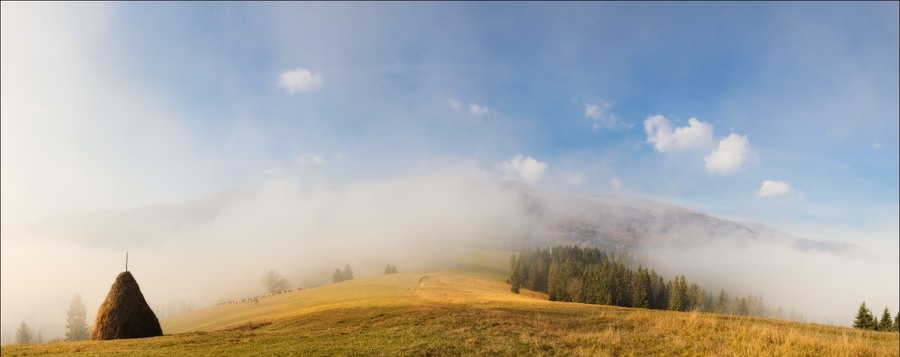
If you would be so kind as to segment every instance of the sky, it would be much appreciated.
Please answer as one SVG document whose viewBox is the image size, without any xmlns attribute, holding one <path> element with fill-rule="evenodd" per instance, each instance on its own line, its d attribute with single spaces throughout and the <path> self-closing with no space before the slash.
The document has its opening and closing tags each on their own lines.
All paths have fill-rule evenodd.
<svg viewBox="0 0 900 357">
<path fill-rule="evenodd" d="M 759 222 L 802 237 L 852 242 L 896 263 L 900 248 L 900 41 L 897 3 L 278 3 L 2 3 L 2 81 L 0 117 L 2 124 L 2 224 L 24 223 L 66 212 L 121 209 L 188 200 L 226 189 L 253 188 L 291 178 L 305 185 L 363 183 L 470 166 L 496 179 L 517 179 L 541 188 L 591 195 L 626 195 L 671 202 L 727 219 Z"/>
</svg>

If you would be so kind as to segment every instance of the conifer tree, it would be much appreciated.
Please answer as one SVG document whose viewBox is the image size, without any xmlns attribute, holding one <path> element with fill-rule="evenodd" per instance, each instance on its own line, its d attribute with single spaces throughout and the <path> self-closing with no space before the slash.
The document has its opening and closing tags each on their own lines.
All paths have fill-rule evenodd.
<svg viewBox="0 0 900 357">
<path fill-rule="evenodd" d="M 615 293 L 613 296 L 613 305 L 617 306 L 630 307 L 632 298 L 630 271 L 626 269 L 621 261 L 616 261 L 613 265 L 613 272 L 612 276 Z"/>
<path fill-rule="evenodd" d="M 540 251 L 536 252 L 533 258 L 533 267 L 529 268 L 527 276 L 528 277 L 526 285 L 529 289 L 537 291 L 548 291 L 548 281 L 550 261 L 549 252 L 545 249 Z"/>
<path fill-rule="evenodd" d="M 746 298 L 741 298 L 737 304 L 736 309 L 736 311 L 735 311 L 737 315 L 745 316 L 749 314 L 749 310 L 748 303 Z"/>
<path fill-rule="evenodd" d="M 677 311 L 685 311 L 686 306 L 687 292 L 686 280 L 684 276 L 679 276 L 681 277 L 676 276 L 669 293 L 669 309 Z"/>
<path fill-rule="evenodd" d="M 336 268 L 334 272 L 332 277 L 333 283 L 337 283 L 343 281 L 343 276 L 341 271 L 340 268 Z"/>
<path fill-rule="evenodd" d="M 514 265 L 513 273 L 511 277 L 511 292 L 518 294 L 521 288 L 524 281 L 526 281 L 525 276 L 526 270 L 523 259 L 519 258 Z"/>
<path fill-rule="evenodd" d="M 583 302 L 590 304 L 601 304 L 601 290 L 602 272 L 600 267 L 596 264 L 592 264 L 584 271 L 582 280 L 583 282 Z"/>
<path fill-rule="evenodd" d="M 857 314 L 854 320 L 853 327 L 863 329 L 875 329 L 875 321 L 874 317 L 871 312 L 864 301 L 860 306 Z"/>
<path fill-rule="evenodd" d="M 664 280 L 661 276 L 656 279 L 658 279 L 657 284 L 659 287 L 656 298 L 656 305 L 654 308 L 663 310 L 668 309 L 668 305 L 669 293 L 666 284 Z"/>
<path fill-rule="evenodd" d="M 16 331 L 16 343 L 21 344 L 29 344 L 34 342 L 34 335 L 30 327 L 23 321 L 22 321 L 19 327 Z"/>
<path fill-rule="evenodd" d="M 343 270 L 342 275 L 342 279 L 345 280 L 352 280 L 354 276 L 352 270 L 349 265 L 350 264 L 346 264 Z"/>
<path fill-rule="evenodd" d="M 385 268 L 385 274 L 394 274 L 398 273 L 398 271 L 396 267 L 391 264 L 388 264 Z"/>
<path fill-rule="evenodd" d="M 72 341 L 86 340 L 90 337 L 86 319 L 86 309 L 82 301 L 80 294 L 76 294 L 71 301 L 70 306 L 67 312 L 66 325 L 65 340 Z"/>
<path fill-rule="evenodd" d="M 632 286 L 633 290 L 632 307 L 641 308 L 650 308 L 650 276 L 645 268 L 639 267 L 637 272 L 634 276 Z"/>
<path fill-rule="evenodd" d="M 718 296 L 716 308 L 716 312 L 721 313 L 728 313 L 730 309 L 729 308 L 729 297 L 726 291 L 722 288 Z"/>
<path fill-rule="evenodd" d="M 882 331 L 889 331 L 893 330 L 893 324 L 892 318 L 886 305 L 882 316 L 877 327 L 877 330 Z"/>
<path fill-rule="evenodd" d="M 705 291 L 701 288 L 695 283 L 692 283 L 687 290 L 686 293 L 687 298 L 685 304 L 685 311 L 703 311 L 705 302 Z"/>
<path fill-rule="evenodd" d="M 893 324 L 894 331 L 900 331 L 900 312 L 899 310 L 894 319 L 894 326 Z"/>
</svg>

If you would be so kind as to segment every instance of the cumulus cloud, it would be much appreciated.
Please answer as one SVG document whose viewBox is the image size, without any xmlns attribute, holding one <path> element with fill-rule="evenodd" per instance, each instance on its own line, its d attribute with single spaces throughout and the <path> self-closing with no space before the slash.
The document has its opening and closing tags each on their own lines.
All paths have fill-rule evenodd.
<svg viewBox="0 0 900 357">
<path fill-rule="evenodd" d="M 614 114 L 610 112 L 611 105 L 602 101 L 601 103 L 585 103 L 584 112 L 585 118 L 591 119 L 595 122 L 592 129 L 596 130 L 600 128 L 613 129 L 624 127 L 631 127 L 631 124 L 622 123 Z"/>
<path fill-rule="evenodd" d="M 322 76 L 318 73 L 314 73 L 307 69 L 301 68 L 297 68 L 292 70 L 283 71 L 280 75 L 278 83 L 278 87 L 282 88 L 286 91 L 291 94 L 298 92 L 305 92 L 315 90 L 323 86 L 324 82 Z"/>
<path fill-rule="evenodd" d="M 763 197 L 774 197 L 786 195 L 792 191 L 791 186 L 787 183 L 782 181 L 764 180 L 760 188 L 757 193 L 758 196 Z"/>
<path fill-rule="evenodd" d="M 503 162 L 500 166 L 506 176 L 520 178 L 530 184 L 533 184 L 539 181 L 542 177 L 547 166 L 547 163 L 541 162 L 529 156 L 524 158 L 522 155 L 517 155 L 509 161 Z"/>
<path fill-rule="evenodd" d="M 479 105 L 475 103 L 469 103 L 468 110 L 470 114 L 477 116 L 482 116 L 487 115 L 493 113 L 492 109 L 485 105 Z"/>
<path fill-rule="evenodd" d="M 746 158 L 749 154 L 748 140 L 746 135 L 742 136 L 733 133 L 720 141 L 718 148 L 704 158 L 705 166 L 706 170 L 710 173 L 721 174 L 729 174 L 734 172 L 740 168 Z"/>
<path fill-rule="evenodd" d="M 305 154 L 299 156 L 296 160 L 297 163 L 301 165 L 323 165 L 327 162 L 323 157 L 317 154 Z"/>
<path fill-rule="evenodd" d="M 712 135 L 712 124 L 702 122 L 695 118 L 690 118 L 688 122 L 688 126 L 683 127 L 679 127 L 673 130 L 670 121 L 662 115 L 655 115 L 647 118 L 644 122 L 644 126 L 647 137 L 647 142 L 654 144 L 655 149 L 660 152 L 664 152 L 672 150 L 681 150 L 707 147 L 713 142 Z"/>
<path fill-rule="evenodd" d="M 455 99 L 452 98 L 448 99 L 448 101 L 449 105 L 455 110 L 460 110 L 458 109 L 462 108 L 462 103 Z"/>
</svg>

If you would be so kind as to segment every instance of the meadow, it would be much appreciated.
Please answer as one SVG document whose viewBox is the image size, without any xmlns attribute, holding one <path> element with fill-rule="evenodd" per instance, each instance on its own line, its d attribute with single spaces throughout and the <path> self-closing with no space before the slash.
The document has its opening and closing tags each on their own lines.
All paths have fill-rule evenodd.
<svg viewBox="0 0 900 357">
<path fill-rule="evenodd" d="M 161 356 L 178 355 L 210 356 L 237 355 L 247 356 L 370 355 L 412 356 L 445 355 L 699 355 L 780 356 L 784 355 L 885 356 L 897 355 L 900 345 L 897 333 L 856 330 L 851 328 L 708 313 L 663 311 L 547 301 L 545 295 L 524 290 L 522 294 L 512 294 L 504 278 L 509 275 L 508 252 L 476 251 L 465 262 L 453 268 L 437 271 L 368 276 L 338 283 L 264 298 L 257 304 L 217 305 L 161 322 L 165 336 L 130 340 L 64 342 L 3 346 L 2 356 L 73 355 Z"/>
</svg>

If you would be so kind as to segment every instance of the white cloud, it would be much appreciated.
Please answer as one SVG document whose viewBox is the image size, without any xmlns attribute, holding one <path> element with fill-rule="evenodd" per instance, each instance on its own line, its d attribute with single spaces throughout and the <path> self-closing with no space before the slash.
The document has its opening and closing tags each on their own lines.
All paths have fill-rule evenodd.
<svg viewBox="0 0 900 357">
<path fill-rule="evenodd" d="M 479 117 L 493 113 L 492 109 L 484 105 L 480 105 L 473 103 L 469 103 L 469 108 L 468 106 L 469 113 Z"/>
<path fill-rule="evenodd" d="M 319 88 L 324 84 L 324 80 L 320 74 L 311 72 L 310 70 L 302 68 L 297 68 L 292 70 L 288 70 L 281 73 L 279 78 L 278 87 L 285 89 L 288 93 L 292 94 L 298 92 L 302 92 L 311 91 Z"/>
<path fill-rule="evenodd" d="M 596 104 L 586 103 L 585 106 L 584 114 L 586 118 L 596 119 L 600 119 L 603 113 L 601 111 L 599 107 L 600 106 Z"/>
<path fill-rule="evenodd" d="M 782 181 L 764 180 L 760 189 L 758 190 L 757 195 L 761 197 L 774 197 L 786 195 L 792 191 L 791 186 L 787 183 Z"/>
<path fill-rule="evenodd" d="M 881 148 L 882 146 L 882 144 L 880 142 L 876 142 L 871 145 L 872 149 L 877 150 Z"/>
<path fill-rule="evenodd" d="M 462 107 L 462 103 L 455 99 L 451 98 L 447 100 L 449 104 L 454 110 L 458 110 Z"/>
<path fill-rule="evenodd" d="M 500 163 L 501 168 L 506 176 L 520 178 L 530 184 L 534 184 L 541 179 L 548 163 L 541 162 L 531 157 L 524 157 L 521 155 L 516 155 L 514 158 L 507 162 Z"/>
<path fill-rule="evenodd" d="M 307 165 L 323 165 L 326 163 L 325 159 L 321 156 L 316 154 L 305 154 L 300 156 L 295 160 L 298 164 L 306 166 Z"/>
<path fill-rule="evenodd" d="M 713 142 L 712 135 L 712 125 L 701 121 L 695 118 L 689 118 L 688 126 L 676 128 L 673 132 L 670 120 L 661 115 L 655 115 L 647 118 L 644 122 L 644 127 L 647 134 L 647 143 L 653 143 L 656 150 L 660 152 L 665 152 L 671 150 L 679 150 L 701 148 L 708 146 Z"/>
<path fill-rule="evenodd" d="M 706 170 L 711 173 L 726 174 L 732 173 L 741 167 L 749 152 L 747 135 L 742 136 L 733 133 L 721 140 L 717 149 L 704 158 L 705 166 Z"/>
<path fill-rule="evenodd" d="M 616 116 L 609 111 L 612 105 L 602 102 L 598 104 L 592 103 L 585 103 L 584 114 L 585 118 L 591 119 L 595 121 L 593 127 L 594 131 L 600 128 L 614 129 L 622 127 L 631 128 L 630 124 L 620 122 Z"/>
<path fill-rule="evenodd" d="M 616 177 L 612 177 L 609 182 L 611 187 L 617 190 L 621 189 L 623 186 L 623 184 L 621 180 Z"/>
</svg>

